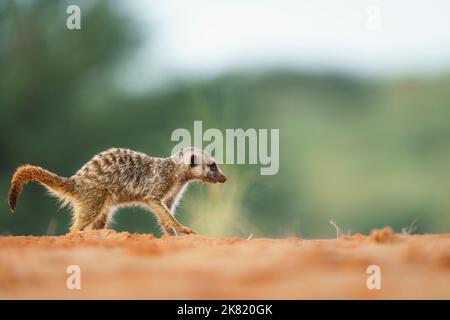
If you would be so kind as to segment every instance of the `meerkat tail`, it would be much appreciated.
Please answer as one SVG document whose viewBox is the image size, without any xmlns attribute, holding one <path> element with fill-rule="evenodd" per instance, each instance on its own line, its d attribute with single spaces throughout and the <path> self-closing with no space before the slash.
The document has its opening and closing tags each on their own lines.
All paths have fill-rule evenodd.
<svg viewBox="0 0 450 320">
<path fill-rule="evenodd" d="M 38 182 L 46 187 L 51 191 L 62 195 L 69 194 L 73 191 L 73 184 L 71 180 L 67 178 L 61 177 L 42 168 L 36 166 L 26 165 L 18 168 L 12 178 L 8 197 L 10 210 L 14 213 L 16 209 L 17 199 L 22 191 L 24 186 L 30 181 L 34 181 Z"/>
</svg>

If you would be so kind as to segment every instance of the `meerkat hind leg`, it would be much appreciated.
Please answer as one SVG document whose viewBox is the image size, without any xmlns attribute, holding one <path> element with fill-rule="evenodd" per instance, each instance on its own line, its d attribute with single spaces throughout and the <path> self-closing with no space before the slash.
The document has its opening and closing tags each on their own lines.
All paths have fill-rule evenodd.
<svg viewBox="0 0 450 320">
<path fill-rule="evenodd" d="M 74 221 L 70 231 L 74 232 L 93 229 L 93 225 L 96 221 L 102 217 L 104 204 L 93 206 L 79 207 L 75 208 L 74 215 Z"/>
<path fill-rule="evenodd" d="M 105 229 L 107 227 L 109 220 L 110 210 L 111 210 L 109 206 L 105 206 L 97 217 L 86 229 L 91 230 Z"/>
</svg>

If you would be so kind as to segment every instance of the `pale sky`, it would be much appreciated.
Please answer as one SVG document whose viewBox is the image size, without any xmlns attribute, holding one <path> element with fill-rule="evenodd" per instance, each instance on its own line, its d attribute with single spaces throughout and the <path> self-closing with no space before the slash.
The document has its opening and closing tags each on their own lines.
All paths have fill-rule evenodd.
<svg viewBox="0 0 450 320">
<path fill-rule="evenodd" d="M 400 75 L 406 73 L 432 73 L 450 71 L 450 1 L 446 0 L 341 0 L 189 0 L 128 0 L 125 5 L 135 14 L 137 20 L 142 22 L 141 27 L 145 39 L 146 27 L 153 33 L 152 42 L 144 45 L 132 61 L 130 69 L 144 81 L 175 75 L 213 76 L 230 70 L 245 69 L 265 69 L 273 67 L 283 67 L 314 71 L 335 70 L 367 76 Z"/>
</svg>

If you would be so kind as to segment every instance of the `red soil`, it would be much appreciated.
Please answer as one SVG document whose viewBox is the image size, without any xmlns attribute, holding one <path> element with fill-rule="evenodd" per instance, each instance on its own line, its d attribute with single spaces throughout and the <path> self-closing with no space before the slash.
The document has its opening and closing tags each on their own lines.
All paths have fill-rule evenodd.
<svg viewBox="0 0 450 320">
<path fill-rule="evenodd" d="M 150 235 L 119 233 L 109 230 L 85 232 L 63 236 L 43 237 L 0 237 L 0 299 L 82 299 L 118 298 L 131 299 L 300 299 L 376 299 L 425 298 L 450 299 L 450 234 L 405 236 L 393 233 L 391 229 L 374 230 L 370 236 L 357 235 L 343 237 L 337 240 L 304 240 L 299 238 L 246 240 L 237 238 L 216 239 L 199 236 L 165 237 L 159 239 Z M 67 277 L 66 270 L 69 265 L 78 265 L 81 269 L 81 290 L 69 290 L 66 286 Z M 369 276 L 366 272 L 368 265 L 378 265 L 381 269 L 381 290 L 369 290 L 365 284 Z"/>
</svg>

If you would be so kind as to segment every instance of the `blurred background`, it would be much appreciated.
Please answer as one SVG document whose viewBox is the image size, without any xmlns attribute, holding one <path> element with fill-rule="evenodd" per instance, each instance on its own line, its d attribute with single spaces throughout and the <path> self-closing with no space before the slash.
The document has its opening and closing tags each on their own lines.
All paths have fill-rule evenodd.
<svg viewBox="0 0 450 320">
<path fill-rule="evenodd" d="M 203 0 L 181 1 L 109 0 L 103 1 L 1 0 L 0 9 L 0 235 L 66 234 L 71 217 L 67 209 L 58 209 L 57 203 L 37 184 L 28 185 L 20 198 L 16 214 L 10 214 L 7 203 L 8 182 L 17 166 L 28 163 L 42 166 L 62 176 L 70 176 L 95 154 L 110 147 L 125 147 L 157 156 L 168 156 L 175 143 L 169 140 L 175 128 L 193 129 L 193 120 L 203 120 L 203 128 L 280 128 L 280 170 L 276 176 L 260 176 L 258 165 L 225 165 L 223 169 L 230 179 L 225 185 L 191 185 L 177 211 L 178 219 L 201 234 L 212 236 L 233 236 L 331 238 L 337 235 L 329 220 L 333 220 L 347 233 L 368 233 L 371 229 L 389 225 L 399 232 L 411 225 L 416 233 L 450 233 L 450 26 L 448 1 L 363 0 L 331 1 L 211 1 Z M 113 229 L 138 233 L 160 233 L 152 216 L 140 208 L 117 212 Z M 72 3 L 81 7 L 81 30 L 68 30 L 66 9 Z"/>
</svg>

